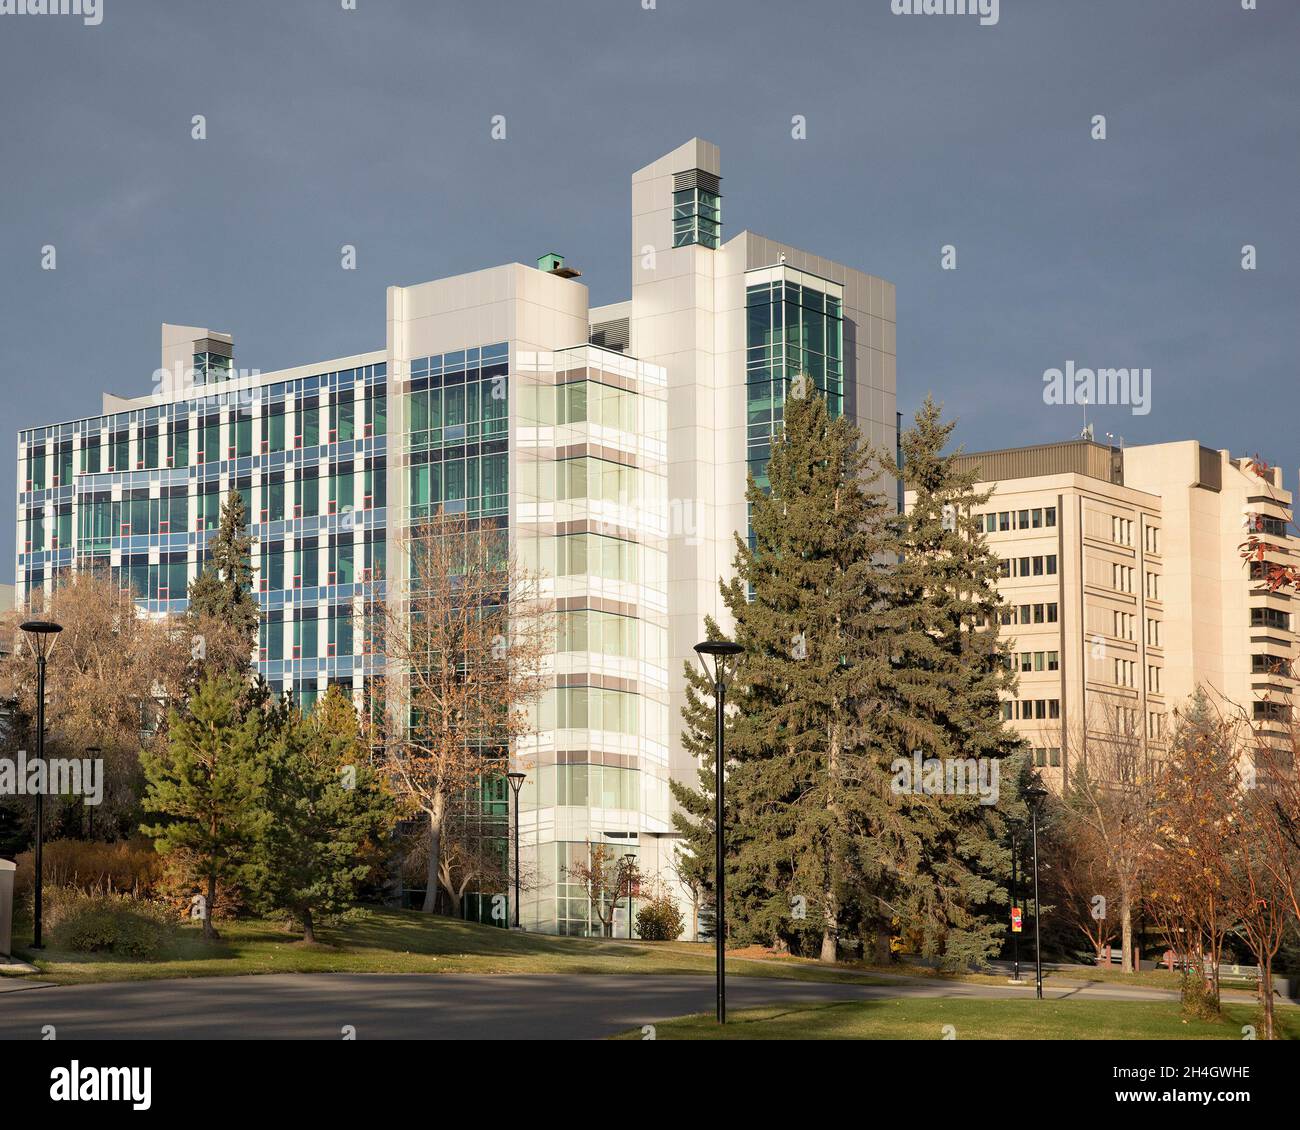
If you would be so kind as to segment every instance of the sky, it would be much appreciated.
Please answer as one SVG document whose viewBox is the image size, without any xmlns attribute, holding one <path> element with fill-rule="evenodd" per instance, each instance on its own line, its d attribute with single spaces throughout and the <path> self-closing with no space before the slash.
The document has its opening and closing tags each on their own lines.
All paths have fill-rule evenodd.
<svg viewBox="0 0 1300 1130">
<path fill-rule="evenodd" d="M 98 413 L 102 390 L 137 396 L 151 389 L 163 321 L 234 333 L 237 367 L 267 371 L 384 347 L 385 289 L 559 251 L 582 270 L 594 306 L 628 297 L 631 172 L 696 135 L 721 146 L 724 239 L 746 228 L 883 277 L 897 285 L 899 409 L 910 415 L 929 391 L 943 402 L 967 451 L 1058 440 L 1078 435 L 1086 413 L 1077 405 L 1044 403 L 1044 373 L 1068 366 L 1151 370 L 1145 403 L 1091 407 L 1095 433 L 1133 444 L 1191 438 L 1279 464 L 1294 487 L 1300 343 L 1300 2 L 1236 0 L 1000 0 L 995 24 L 974 15 L 895 15 L 898 0 L 354 0 L 137 0 L 102 0 L 97 26 L 76 15 L 0 14 L 0 432 Z M 0 522 L 0 582 L 13 580 L 14 521 Z M 16 459 L 0 460 L 0 491 L 13 499 Z M 341 269 L 342 245 L 356 247 L 356 270 Z M 192 137 L 194 115 L 206 118 L 206 140 Z M 494 116 L 505 116 L 505 139 L 492 138 Z M 43 247 L 55 247 L 55 270 L 43 269 Z M 1245 246 L 1255 248 L 1255 270 L 1242 269 Z"/>
</svg>

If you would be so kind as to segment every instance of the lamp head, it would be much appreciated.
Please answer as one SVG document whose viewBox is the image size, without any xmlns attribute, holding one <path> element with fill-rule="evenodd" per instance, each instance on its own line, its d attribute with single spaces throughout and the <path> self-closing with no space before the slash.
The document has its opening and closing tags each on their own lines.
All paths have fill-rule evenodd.
<svg viewBox="0 0 1300 1130">
<path fill-rule="evenodd" d="M 695 645 L 694 649 L 699 657 L 705 672 L 715 684 L 725 682 L 724 677 L 728 660 L 736 658 L 744 652 L 743 646 L 735 642 L 726 640 L 707 640 Z"/>
<path fill-rule="evenodd" d="M 35 635 L 45 635 L 56 634 L 62 630 L 62 626 L 52 621 L 32 620 L 23 622 L 20 626 L 21 630 L 27 633 Z"/>
<path fill-rule="evenodd" d="M 34 653 L 42 659 L 46 656 L 53 636 L 62 631 L 62 625 L 52 621 L 40 620 L 29 620 L 20 624 L 20 630 L 27 634 Z"/>
<path fill-rule="evenodd" d="M 506 776 L 512 790 L 517 794 L 522 785 L 526 779 L 526 773 L 516 770 L 507 773 Z"/>
</svg>

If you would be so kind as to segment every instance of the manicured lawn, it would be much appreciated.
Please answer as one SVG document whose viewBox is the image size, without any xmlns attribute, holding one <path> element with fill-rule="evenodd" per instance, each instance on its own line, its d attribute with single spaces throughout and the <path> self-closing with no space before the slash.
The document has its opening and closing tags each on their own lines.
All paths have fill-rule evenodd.
<svg viewBox="0 0 1300 1130">
<path fill-rule="evenodd" d="M 651 943 L 554 937 L 521 933 L 410 911 L 370 909 L 339 925 L 317 930 L 318 944 L 307 948 L 279 922 L 244 920 L 219 923 L 220 939 L 208 943 L 194 924 L 177 925 L 171 944 L 156 960 L 142 961 L 71 951 L 51 945 L 43 951 L 19 950 L 18 955 L 35 964 L 40 972 L 29 976 L 59 983 L 295 972 L 405 973 L 683 973 L 712 974 L 712 946 L 683 943 Z M 729 972 L 738 975 L 878 984 L 882 981 L 851 969 L 825 968 L 802 962 L 771 964 L 739 960 L 727 963 Z M 17 922 L 14 937 L 30 937 L 30 923 Z"/>
<path fill-rule="evenodd" d="M 719 1028 L 711 1014 L 685 1017 L 656 1025 L 656 1040 L 939 1040 L 945 1038 L 945 1026 L 951 1026 L 957 1040 L 1139 1040 L 1241 1040 L 1243 1024 L 1258 1024 L 1255 1009 L 1246 1005 L 1225 1005 L 1223 1023 L 1183 1022 L 1177 1003 L 1155 1002 L 912 999 L 750 1009 L 731 1014 L 725 1027 Z M 1288 1039 L 1300 1039 L 1298 1010 L 1278 1008 L 1278 1023 Z M 618 1039 L 644 1039 L 639 1029 L 620 1035 Z"/>
</svg>

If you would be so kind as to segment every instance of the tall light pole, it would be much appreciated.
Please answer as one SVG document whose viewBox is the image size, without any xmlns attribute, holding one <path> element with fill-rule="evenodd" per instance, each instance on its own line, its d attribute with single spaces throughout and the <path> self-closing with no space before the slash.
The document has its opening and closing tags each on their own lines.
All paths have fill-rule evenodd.
<svg viewBox="0 0 1300 1130">
<path fill-rule="evenodd" d="M 715 931 L 717 1000 L 716 1011 L 718 1024 L 726 1023 L 725 976 L 725 961 L 724 776 L 725 750 L 724 725 L 727 661 L 739 656 L 745 650 L 737 643 L 726 641 L 704 641 L 694 646 L 706 675 L 713 680 L 715 705 Z"/>
<path fill-rule="evenodd" d="M 526 774 L 517 770 L 506 773 L 513 795 L 514 808 L 514 928 L 520 929 L 520 848 L 519 825 L 519 795 L 522 785 L 526 779 Z"/>
<path fill-rule="evenodd" d="M 45 678 L 46 660 L 55 635 L 62 630 L 62 626 L 51 621 L 31 620 L 20 624 L 21 630 L 26 633 L 37 662 L 37 689 L 36 754 L 44 775 L 45 691 Z M 33 949 L 43 949 L 42 934 L 43 825 L 43 803 L 44 781 L 37 792 L 36 801 L 34 856 L 34 926 Z"/>
<path fill-rule="evenodd" d="M 633 875 L 635 871 L 637 856 L 630 852 L 623 856 L 628 893 L 628 930 L 627 935 L 628 939 L 632 940 L 633 891 Z"/>
<path fill-rule="evenodd" d="M 1018 905 L 1018 852 L 1021 821 L 1017 820 L 1010 820 L 1012 859 L 1011 900 L 1014 919 L 1014 911 Z M 1019 984 L 1020 978 L 1019 948 L 1018 943 L 1019 933 L 1015 928 L 1014 920 L 1011 925 L 1013 948 L 1013 980 Z"/>
<path fill-rule="evenodd" d="M 1029 800 L 1031 809 L 1032 842 L 1034 879 L 1035 939 L 1036 995 L 1039 1000 L 1043 998 L 1041 951 L 1041 911 L 1039 899 L 1039 871 L 1037 833 L 1038 829 L 1038 812 L 1041 801 L 1047 794 L 1047 790 L 1039 784 L 1034 784 L 1025 790 L 1025 796 Z"/>
</svg>

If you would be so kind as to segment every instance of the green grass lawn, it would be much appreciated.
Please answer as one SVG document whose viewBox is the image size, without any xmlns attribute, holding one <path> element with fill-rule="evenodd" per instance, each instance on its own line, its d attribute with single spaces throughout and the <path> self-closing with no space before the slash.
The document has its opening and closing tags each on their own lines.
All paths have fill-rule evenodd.
<svg viewBox="0 0 1300 1130">
<path fill-rule="evenodd" d="M 760 1008 L 731 1013 L 726 1027 L 719 1027 L 711 1014 L 684 1017 L 656 1025 L 656 1040 L 943 1040 L 946 1026 L 951 1026 L 957 1040 L 1036 1040 L 1241 1040 L 1243 1024 L 1258 1024 L 1256 1009 L 1246 1005 L 1225 1005 L 1223 1022 L 1183 1021 L 1176 1002 L 1156 1002 L 908 999 Z M 1297 1009 L 1278 1009 L 1277 1022 L 1286 1039 L 1300 1039 Z M 618 1039 L 644 1039 L 639 1029 L 620 1035 Z"/>
<path fill-rule="evenodd" d="M 60 983 L 296 972 L 405 973 L 673 973 L 712 974 L 713 948 L 707 944 L 661 943 L 555 937 L 515 932 L 413 911 L 367 908 L 339 925 L 317 929 L 318 944 L 306 947 L 280 923 L 254 919 L 218 923 L 220 939 L 205 942 L 197 925 L 178 925 L 168 947 L 157 959 L 144 961 L 75 952 L 52 944 L 42 951 L 18 948 L 18 955 L 38 966 L 33 978 Z M 830 968 L 803 962 L 766 963 L 738 960 L 728 962 L 729 974 L 881 984 L 880 979 L 850 968 Z M 30 922 L 15 922 L 15 938 L 30 937 Z"/>
<path fill-rule="evenodd" d="M 1133 973 L 1125 973 L 1116 966 L 1110 968 L 1083 966 L 1063 969 L 1044 969 L 1043 978 L 1045 986 L 1055 982 L 1093 982 L 1163 990 L 1176 993 L 1181 991 L 1182 974 L 1164 969 L 1148 969 Z M 999 986 L 1006 985 L 1010 977 L 1001 971 L 991 974 L 967 972 L 941 972 L 919 964 L 900 962 L 887 967 L 858 961 L 843 964 L 866 974 L 882 973 Z M 1257 991 L 1254 982 L 1246 978 L 1225 976 L 1221 981 L 1221 990 L 1245 992 L 1254 995 Z M 1032 960 L 1021 962 L 1020 972 L 1021 980 L 1032 985 L 1034 979 L 1034 966 Z"/>
</svg>

